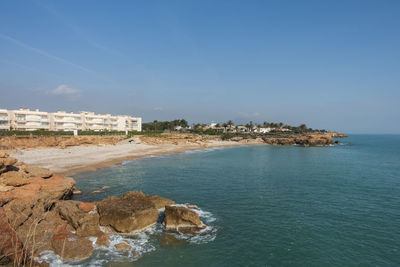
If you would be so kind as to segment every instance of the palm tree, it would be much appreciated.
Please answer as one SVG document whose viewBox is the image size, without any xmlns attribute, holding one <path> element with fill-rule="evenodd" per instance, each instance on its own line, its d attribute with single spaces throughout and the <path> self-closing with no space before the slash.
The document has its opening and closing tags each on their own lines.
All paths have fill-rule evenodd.
<svg viewBox="0 0 400 267">
<path fill-rule="evenodd" d="M 250 121 L 249 123 L 251 130 L 255 127 L 254 126 L 253 121 Z"/>
<path fill-rule="evenodd" d="M 156 120 L 153 121 L 153 127 L 155 131 L 157 129 L 157 125 L 158 121 Z"/>
<path fill-rule="evenodd" d="M 302 132 L 303 130 L 303 132 L 307 130 L 307 128 L 306 124 L 301 124 L 299 127 Z"/>
<path fill-rule="evenodd" d="M 279 128 L 282 128 L 283 124 L 284 125 L 281 121 L 279 124 Z"/>
<path fill-rule="evenodd" d="M 270 124 L 269 123 L 265 121 L 263 124 L 264 128 L 269 128 L 270 126 Z"/>
<path fill-rule="evenodd" d="M 224 132 L 226 132 L 226 129 L 228 125 L 227 123 L 223 123 L 222 125 L 224 128 Z"/>
</svg>

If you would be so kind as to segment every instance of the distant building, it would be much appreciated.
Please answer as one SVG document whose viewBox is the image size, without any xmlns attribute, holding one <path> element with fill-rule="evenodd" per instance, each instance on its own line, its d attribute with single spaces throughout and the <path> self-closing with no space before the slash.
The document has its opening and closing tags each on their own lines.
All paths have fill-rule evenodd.
<svg viewBox="0 0 400 267">
<path fill-rule="evenodd" d="M 141 117 L 134 117 L 127 115 L 112 116 L 111 114 L 96 114 L 93 112 L 80 112 L 79 114 L 71 112 L 59 111 L 52 113 L 40 111 L 37 109 L 33 111 L 26 109 L 12 110 L 0 109 L 0 129 L 7 130 L 13 129 L 31 131 L 41 129 L 57 131 L 89 130 L 100 131 L 106 130 L 113 131 L 141 131 L 142 121 Z"/>
<path fill-rule="evenodd" d="M 5 130 L 10 129 L 10 119 L 9 115 L 8 110 L 2 109 L 0 109 L 0 131 L 1 129 Z"/>
<path fill-rule="evenodd" d="M 267 128 L 256 128 L 255 127 L 254 132 L 259 133 L 267 133 L 273 130 L 273 128 L 269 128 L 269 127 Z"/>
</svg>

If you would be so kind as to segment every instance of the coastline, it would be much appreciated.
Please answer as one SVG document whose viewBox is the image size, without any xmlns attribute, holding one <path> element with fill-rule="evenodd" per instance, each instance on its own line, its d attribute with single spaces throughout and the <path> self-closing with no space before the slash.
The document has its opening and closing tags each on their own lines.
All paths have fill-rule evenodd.
<svg viewBox="0 0 400 267">
<path fill-rule="evenodd" d="M 13 156 L 24 163 L 50 169 L 55 172 L 61 175 L 72 175 L 79 172 L 93 171 L 102 168 L 110 167 L 126 161 L 157 156 L 182 153 L 188 151 L 227 147 L 243 146 L 250 145 L 267 145 L 259 140 L 252 140 L 248 142 L 222 141 L 214 141 L 203 144 L 159 144 L 155 145 L 141 144 L 126 144 L 106 145 L 96 146 L 92 145 L 88 146 L 75 146 L 64 148 L 42 148 L 27 150 L 19 150 L 18 153 L 13 153 Z"/>
</svg>

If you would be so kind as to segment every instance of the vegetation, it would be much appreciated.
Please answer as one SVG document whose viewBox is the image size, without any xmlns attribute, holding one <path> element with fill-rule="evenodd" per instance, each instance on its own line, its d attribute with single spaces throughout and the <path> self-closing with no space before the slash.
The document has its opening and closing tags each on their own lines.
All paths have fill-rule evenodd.
<svg viewBox="0 0 400 267">
<path fill-rule="evenodd" d="M 234 124 L 232 120 L 229 120 L 223 124 L 217 123 L 212 129 L 206 124 L 194 124 L 192 128 L 189 129 L 188 123 L 184 118 L 171 121 L 155 121 L 142 124 L 142 131 L 140 132 L 132 131 L 128 133 L 127 138 L 136 135 L 146 135 L 150 136 L 154 135 L 158 135 L 166 131 L 171 131 L 180 130 L 176 128 L 179 126 L 186 132 L 190 132 L 205 135 L 220 135 L 224 138 L 231 138 L 230 135 L 235 136 L 249 135 L 245 138 L 252 138 L 258 135 L 251 130 L 255 127 L 260 128 L 273 128 L 270 132 L 264 134 L 279 135 L 283 135 L 288 132 L 282 131 L 282 129 L 287 129 L 291 133 L 325 132 L 327 130 L 316 130 L 309 128 L 304 124 L 297 126 L 286 125 L 281 122 L 277 123 L 264 121 L 262 124 L 256 124 L 252 121 L 244 125 L 246 132 L 239 131 L 239 126 Z M 33 131 L 7 130 L 0 130 L 0 137 L 5 136 L 73 136 L 73 131 L 51 131 L 43 129 Z M 86 136 L 90 135 L 99 136 L 126 135 L 125 131 L 92 131 L 78 131 L 78 136 Z"/>
<path fill-rule="evenodd" d="M 145 123 L 142 124 L 142 130 L 145 131 L 154 131 L 175 130 L 175 127 L 179 126 L 185 128 L 189 127 L 188 123 L 186 120 L 182 119 L 176 119 L 178 120 L 168 121 L 160 121 L 154 120 L 153 122 Z"/>
</svg>

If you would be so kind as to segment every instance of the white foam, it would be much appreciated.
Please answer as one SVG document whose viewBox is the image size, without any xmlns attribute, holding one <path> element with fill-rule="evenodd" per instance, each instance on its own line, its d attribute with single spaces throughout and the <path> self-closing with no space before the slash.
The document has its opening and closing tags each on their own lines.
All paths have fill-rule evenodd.
<svg viewBox="0 0 400 267">
<path fill-rule="evenodd" d="M 211 223 L 215 221 L 216 221 L 216 219 L 211 212 L 205 211 L 199 208 L 198 209 L 190 208 L 189 209 L 197 213 L 199 216 L 202 222 L 204 222 L 207 226 L 207 227 L 201 230 L 195 235 L 176 233 L 172 234 L 178 239 L 185 240 L 191 243 L 196 244 L 202 244 L 214 241 L 216 237 L 217 232 L 217 228 L 214 226 L 209 224 Z M 184 204 L 175 204 L 172 206 L 184 207 L 189 208 Z"/>
</svg>

